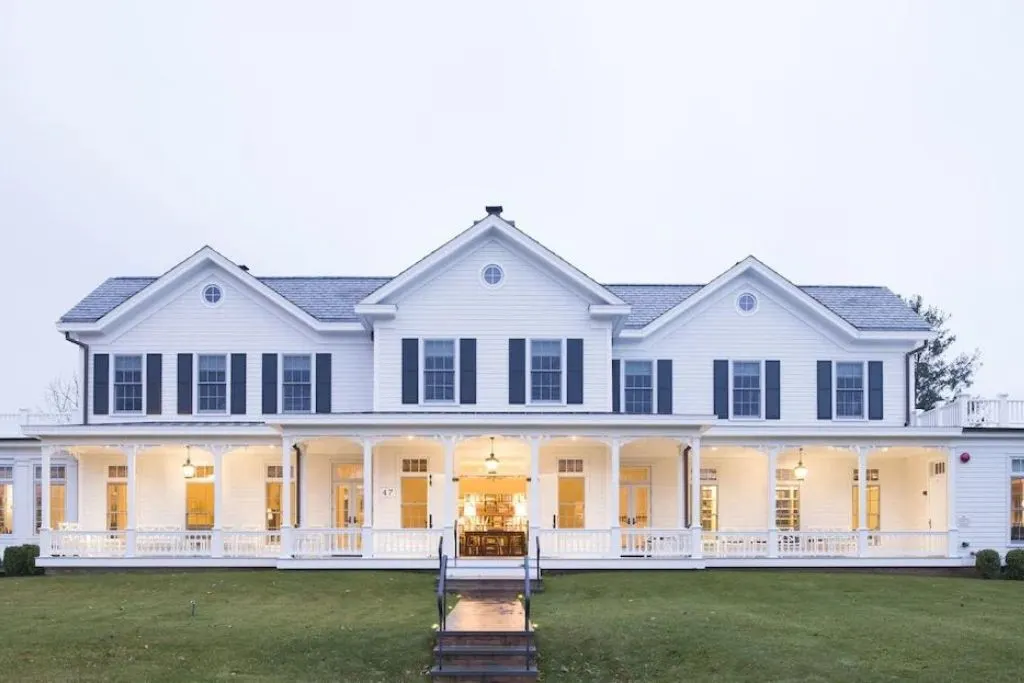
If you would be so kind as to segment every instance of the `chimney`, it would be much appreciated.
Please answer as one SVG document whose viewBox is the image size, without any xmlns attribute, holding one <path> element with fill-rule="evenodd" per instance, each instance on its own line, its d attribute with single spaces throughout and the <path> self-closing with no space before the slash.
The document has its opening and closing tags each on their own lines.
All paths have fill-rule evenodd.
<svg viewBox="0 0 1024 683">
<path fill-rule="evenodd" d="M 249 268 L 248 266 L 244 264 L 240 264 L 239 267 L 242 271 L 249 272 Z"/>
<path fill-rule="evenodd" d="M 485 207 L 487 214 L 500 216 L 504 208 L 500 205 L 492 205 Z"/>
</svg>

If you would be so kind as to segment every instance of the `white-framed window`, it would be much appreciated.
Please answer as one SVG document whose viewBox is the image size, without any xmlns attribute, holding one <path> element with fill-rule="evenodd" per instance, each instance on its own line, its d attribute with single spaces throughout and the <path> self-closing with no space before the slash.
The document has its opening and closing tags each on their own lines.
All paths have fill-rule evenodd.
<svg viewBox="0 0 1024 683">
<path fill-rule="evenodd" d="M 836 418 L 855 419 L 863 419 L 865 415 L 865 364 L 861 362 L 835 362 L 834 366 L 835 388 L 835 413 Z"/>
<path fill-rule="evenodd" d="M 428 458 L 402 458 L 402 473 L 407 473 L 424 474 L 428 472 Z"/>
<path fill-rule="evenodd" d="M 311 356 L 307 354 L 284 354 L 282 358 L 281 393 L 281 409 L 283 413 L 295 413 L 312 412 L 312 363 Z"/>
<path fill-rule="evenodd" d="M 456 343 L 454 339 L 424 339 L 422 348 L 423 360 L 423 402 L 456 402 Z"/>
<path fill-rule="evenodd" d="M 751 315 L 756 312 L 758 305 L 758 300 L 755 294 L 751 292 L 743 292 L 736 298 L 736 306 L 738 311 L 743 315 Z"/>
<path fill-rule="evenodd" d="M 223 297 L 223 291 L 219 284 L 212 283 L 205 285 L 202 291 L 202 298 L 205 303 L 210 306 L 215 306 L 219 304 Z"/>
<path fill-rule="evenodd" d="M 429 511 L 429 491 L 428 458 L 403 458 L 401 469 L 402 473 L 399 479 L 400 491 L 400 514 L 401 528 L 430 528 L 432 520 Z"/>
<path fill-rule="evenodd" d="M 198 355 L 197 362 L 197 413 L 226 413 L 228 405 L 228 363 L 226 354 L 218 354 L 216 355 Z"/>
<path fill-rule="evenodd" d="M 265 498 L 265 526 L 268 531 L 279 531 L 282 525 L 283 517 L 282 493 L 283 485 L 283 466 L 279 464 L 266 465 Z M 291 491 L 291 518 L 293 525 L 297 519 L 298 505 L 296 493 L 296 468 L 292 466 L 290 487 Z"/>
<path fill-rule="evenodd" d="M 880 474 L 878 469 L 871 468 L 873 469 L 866 469 L 866 481 L 871 482 L 876 482 L 880 480 Z M 852 478 L 853 482 L 859 482 L 859 472 L 858 468 L 854 468 Z"/>
<path fill-rule="evenodd" d="M 1024 543 L 1024 458 L 1011 458 L 1010 490 L 1010 542 L 1015 544 Z"/>
<path fill-rule="evenodd" d="M 760 361 L 732 361 L 730 377 L 731 385 L 731 417 L 736 418 L 760 418 L 763 414 L 763 403 L 764 395 L 762 381 L 763 374 L 762 369 L 764 364 Z"/>
<path fill-rule="evenodd" d="M 584 474 L 584 466 L 583 459 L 575 458 L 565 458 L 557 460 L 557 469 L 559 474 Z"/>
<path fill-rule="evenodd" d="M 0 468 L 0 534 L 13 534 L 14 509 L 13 485 L 14 473 L 14 469 L 12 465 L 2 465 Z"/>
<path fill-rule="evenodd" d="M 585 528 L 586 484 L 583 459 L 575 458 L 567 458 L 557 460 L 557 528 Z"/>
<path fill-rule="evenodd" d="M 647 360 L 625 360 L 623 364 L 623 409 L 625 413 L 636 414 L 651 414 L 655 411 L 654 370 L 654 362 Z"/>
<path fill-rule="evenodd" d="M 482 268 L 481 273 L 481 277 L 486 286 L 495 287 L 501 284 L 504 279 L 504 272 L 502 267 L 495 263 L 489 263 Z"/>
<path fill-rule="evenodd" d="M 67 465 L 50 465 L 50 518 L 51 528 L 57 529 L 65 520 L 66 514 Z M 43 508 L 42 503 L 42 466 L 37 464 L 34 468 L 35 489 L 34 496 L 34 533 L 38 535 L 42 527 Z"/>
<path fill-rule="evenodd" d="M 113 366 L 113 379 L 112 388 L 114 413 L 143 413 L 144 389 L 143 355 L 115 355 Z"/>
<path fill-rule="evenodd" d="M 563 340 L 553 339 L 532 339 L 530 343 L 530 402 L 562 402 L 564 393 L 563 384 L 565 379 L 563 369 L 564 345 Z"/>
</svg>

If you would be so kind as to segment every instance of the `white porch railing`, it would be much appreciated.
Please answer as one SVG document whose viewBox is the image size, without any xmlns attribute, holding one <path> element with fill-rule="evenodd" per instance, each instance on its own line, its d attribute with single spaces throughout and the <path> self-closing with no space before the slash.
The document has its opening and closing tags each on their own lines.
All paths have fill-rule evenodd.
<svg viewBox="0 0 1024 683">
<path fill-rule="evenodd" d="M 874 531 L 869 533 L 865 556 L 876 558 L 895 558 L 912 557 L 917 558 L 938 557 L 946 557 L 949 550 L 949 533 L 941 531 Z"/>
<path fill-rule="evenodd" d="M 347 528 L 332 529 L 300 528 L 294 530 L 294 556 L 300 558 L 317 558 L 337 556 L 359 556 L 362 552 L 362 528 Z"/>
<path fill-rule="evenodd" d="M 778 531 L 778 557 L 858 557 L 858 535 L 856 531 L 846 532 L 824 531 Z"/>
<path fill-rule="evenodd" d="M 539 529 L 540 549 L 542 557 L 574 558 L 604 558 L 609 556 L 612 548 L 611 537 L 611 530 L 605 529 Z"/>
<path fill-rule="evenodd" d="M 49 554 L 54 557 L 101 558 L 120 557 L 124 555 L 126 546 L 126 531 L 90 531 L 68 530 L 52 530 L 49 535 Z M 45 556 L 47 548 L 41 548 Z"/>
<path fill-rule="evenodd" d="M 233 530 L 226 530 L 221 532 L 223 541 L 223 556 L 229 558 L 270 558 L 277 557 L 281 551 L 281 535 L 280 531 L 248 530 L 239 531 Z"/>
<path fill-rule="evenodd" d="M 135 555 L 141 557 L 166 557 L 175 558 L 198 557 L 210 557 L 212 553 L 212 531 L 199 531 L 162 530 L 158 531 L 136 531 L 136 546 Z"/>
<path fill-rule="evenodd" d="M 621 556 L 628 557 L 674 558 L 691 556 L 691 539 L 692 535 L 688 529 L 653 529 L 621 528 Z"/>
<path fill-rule="evenodd" d="M 755 558 L 768 556 L 768 532 L 726 531 L 703 532 L 703 546 L 702 550 L 705 557 L 724 558 Z"/>
<path fill-rule="evenodd" d="M 1000 394 L 994 399 L 986 399 L 961 396 L 945 405 L 915 415 L 913 422 L 915 426 L 924 427 L 1024 427 L 1024 400 L 1018 399 L 1010 400 L 1007 394 Z"/>
<path fill-rule="evenodd" d="M 372 549 L 374 557 L 415 558 L 437 558 L 438 541 L 442 530 L 426 529 L 373 529 L 370 534 Z"/>
<path fill-rule="evenodd" d="M 15 413 L 0 413 L 0 437 L 17 437 L 22 435 L 22 427 L 34 425 L 67 424 L 78 418 L 74 415 L 69 413 L 36 413 L 23 409 Z"/>
</svg>

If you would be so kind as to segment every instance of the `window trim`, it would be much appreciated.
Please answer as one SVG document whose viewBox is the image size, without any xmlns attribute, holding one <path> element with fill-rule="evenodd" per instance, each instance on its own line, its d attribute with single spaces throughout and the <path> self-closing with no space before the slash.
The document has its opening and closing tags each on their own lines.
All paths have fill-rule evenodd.
<svg viewBox="0 0 1024 683">
<path fill-rule="evenodd" d="M 219 281 L 211 280 L 205 283 L 200 289 L 200 299 L 207 307 L 215 308 L 223 303 L 225 295 L 225 288 Z M 216 287 L 219 292 L 219 296 L 216 302 L 210 302 L 206 297 L 206 291 L 212 287 Z"/>
<path fill-rule="evenodd" d="M 147 382 L 146 353 L 124 353 L 122 354 L 112 354 L 109 372 L 109 399 L 110 413 L 117 415 L 145 415 L 147 407 L 147 397 L 148 389 Z M 137 411 L 117 410 L 116 385 L 117 360 L 120 358 L 139 358 L 141 367 L 141 409 Z"/>
<path fill-rule="evenodd" d="M 1024 461 L 1024 454 L 1010 454 L 1007 459 L 1007 485 L 1006 489 L 1008 517 L 1006 524 L 1007 543 L 1008 547 L 1024 547 L 1024 537 L 1018 540 L 1012 540 L 1012 528 L 1013 530 L 1012 518 L 1014 510 L 1013 505 L 1013 481 L 1024 481 L 1024 471 L 1018 472 L 1013 472 L 1013 462 L 1016 460 Z"/>
<path fill-rule="evenodd" d="M 5 460 L 0 463 L 0 468 L 10 468 L 10 477 L 5 476 L 0 479 L 0 486 L 10 486 L 10 516 L 4 518 L 11 531 L 9 534 L 0 530 L 0 539 L 13 537 L 15 533 L 15 524 L 17 513 L 15 506 L 15 464 L 13 460 Z"/>
<path fill-rule="evenodd" d="M 621 412 L 624 414 L 636 414 L 641 415 L 658 413 L 658 393 L 657 360 L 649 358 L 621 358 L 619 363 L 620 367 L 619 372 L 619 397 Z M 650 364 L 651 370 L 652 408 L 651 413 L 631 413 L 626 410 L 626 364 L 633 362 L 642 362 Z"/>
<path fill-rule="evenodd" d="M 527 405 L 554 406 L 567 406 L 567 342 L 566 338 L 537 337 L 527 339 L 526 388 Z M 532 385 L 533 369 L 533 354 L 532 350 L 534 342 L 558 342 L 560 346 L 560 400 L 533 399 Z"/>
<path fill-rule="evenodd" d="M 869 412 L 868 403 L 869 394 L 868 387 L 868 376 L 867 361 L 853 360 L 832 360 L 832 389 L 831 394 L 832 412 L 833 420 L 848 422 L 849 421 L 867 421 Z M 862 396 L 862 414 L 859 416 L 838 416 L 838 364 L 861 365 L 861 370 L 862 386 L 861 390 Z"/>
<path fill-rule="evenodd" d="M 277 370 L 278 378 L 278 414 L 298 415 L 311 414 L 315 413 L 316 401 L 316 371 L 315 354 L 311 353 L 293 352 L 281 352 L 277 354 L 278 356 L 278 366 Z M 284 408 L 284 359 L 287 357 L 304 357 L 309 360 L 310 374 L 310 406 L 309 410 L 290 410 L 286 411 Z"/>
<path fill-rule="evenodd" d="M 729 420 L 752 421 L 764 421 L 766 412 L 766 391 L 765 360 L 738 358 L 729 360 L 728 387 Z M 759 367 L 759 410 L 757 416 L 736 415 L 734 409 L 735 396 L 734 387 L 735 371 L 734 367 L 736 363 L 757 363 Z"/>
<path fill-rule="evenodd" d="M 193 394 L 195 398 L 193 402 L 193 414 L 197 416 L 214 415 L 226 415 L 230 413 L 231 399 L 231 353 L 210 352 L 194 353 L 193 364 L 194 369 L 193 378 Z M 225 364 L 225 410 L 200 410 L 199 375 L 200 373 L 199 362 L 200 357 L 209 357 L 214 356 L 223 357 Z"/>
<path fill-rule="evenodd" d="M 504 286 L 507 278 L 504 266 L 496 261 L 489 261 L 481 267 L 479 272 L 480 280 L 485 289 L 492 290 L 498 289 Z M 486 278 L 486 270 L 493 266 L 499 269 L 501 276 L 497 283 L 489 283 Z"/>
<path fill-rule="evenodd" d="M 419 339 L 419 359 L 418 363 L 419 371 L 419 404 L 424 405 L 458 405 L 461 399 L 460 392 L 460 377 L 461 363 L 459 338 L 453 337 L 425 337 Z M 453 399 L 425 399 L 426 387 L 425 347 L 427 342 L 451 342 L 453 349 Z"/>
</svg>

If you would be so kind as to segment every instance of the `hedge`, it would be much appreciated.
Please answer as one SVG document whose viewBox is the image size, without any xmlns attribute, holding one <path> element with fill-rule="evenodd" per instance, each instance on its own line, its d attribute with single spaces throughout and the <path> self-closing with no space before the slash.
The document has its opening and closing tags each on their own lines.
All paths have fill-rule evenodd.
<svg viewBox="0 0 1024 683">
<path fill-rule="evenodd" d="M 995 550 L 991 549 L 985 549 L 977 552 L 975 556 L 975 568 L 982 578 L 987 579 L 995 579 L 1000 578 L 1001 570 L 1001 561 L 999 553 Z"/>
<path fill-rule="evenodd" d="M 1006 553 L 1005 559 L 1007 570 L 1006 575 L 1008 579 L 1017 580 L 1024 580 L 1024 549 L 1013 549 Z"/>
<path fill-rule="evenodd" d="M 35 561 L 40 553 L 39 546 L 34 544 L 6 547 L 3 554 L 3 569 L 6 576 L 20 576 L 41 575 L 44 571 L 42 567 L 37 567 Z"/>
</svg>

